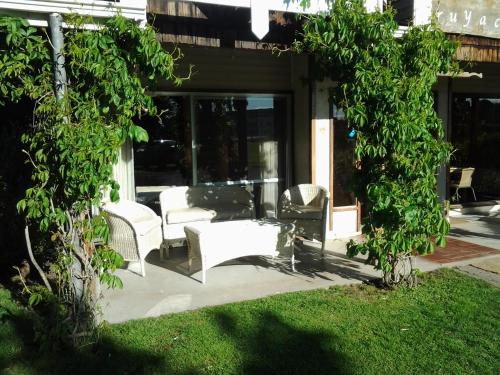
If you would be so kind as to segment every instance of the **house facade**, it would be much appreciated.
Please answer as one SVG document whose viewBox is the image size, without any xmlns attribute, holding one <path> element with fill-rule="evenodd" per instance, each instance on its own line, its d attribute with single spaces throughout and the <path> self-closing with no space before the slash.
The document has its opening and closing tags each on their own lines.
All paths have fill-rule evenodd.
<svg viewBox="0 0 500 375">
<path fill-rule="evenodd" d="M 172 185 L 242 185 L 253 193 L 258 217 L 273 216 L 279 196 L 289 186 L 304 183 L 323 185 L 330 193 L 328 234 L 329 238 L 354 235 L 360 232 L 359 206 L 353 194 L 349 192 L 349 175 L 352 169 L 354 141 L 347 138 L 348 130 L 342 115 L 329 100 L 329 83 L 311 81 L 310 74 L 313 62 L 311 57 L 289 51 L 298 27 L 296 12 L 314 13 L 328 8 L 325 2 L 311 2 L 311 8 L 303 9 L 296 4 L 280 1 L 260 2 L 248 1 L 173 1 L 149 0 L 147 14 L 158 31 L 158 37 L 168 50 L 179 47 L 184 56 L 178 67 L 178 75 L 188 75 L 190 64 L 194 65 L 190 78 L 179 89 L 166 82 L 159 82 L 151 94 L 162 113 L 161 119 L 145 119 L 142 125 L 147 129 L 151 137 L 149 144 L 127 146 L 118 173 L 125 185 L 131 187 L 129 197 L 153 206 L 160 190 Z M 377 2 L 371 2 L 370 7 L 382 6 Z"/>
<path fill-rule="evenodd" d="M 415 7 L 427 6 L 435 16 L 436 20 L 449 37 L 459 42 L 458 57 L 464 72 L 455 78 L 445 74 L 440 76 L 434 89 L 437 111 L 443 121 L 448 141 L 452 143 L 454 150 L 449 167 L 453 170 L 458 171 L 463 168 L 474 168 L 472 183 L 479 201 L 483 201 L 488 205 L 500 199 L 500 165 L 497 160 L 500 155 L 500 2 L 495 0 L 480 0 L 459 2 L 450 0 L 396 0 L 391 3 L 397 11 L 397 18 L 401 25 L 406 25 L 411 22 Z M 451 200 L 452 204 L 473 201 L 474 197 L 470 191 L 464 191 L 460 198 L 454 196 L 453 180 L 460 177 L 449 173 L 448 166 L 440 171 L 438 182 L 438 191 L 441 198 Z"/>
<path fill-rule="evenodd" d="M 304 183 L 320 184 L 330 192 L 327 229 L 329 238 L 352 236 L 360 232 L 360 206 L 348 186 L 352 170 L 354 141 L 350 139 L 343 114 L 329 99 L 329 89 L 334 82 L 313 82 L 310 74 L 315 62 L 311 56 L 295 54 L 289 51 L 298 27 L 296 13 L 314 13 L 327 9 L 326 1 L 312 0 L 309 8 L 303 9 L 297 3 L 283 0 L 210 0 L 202 1 L 140 0 L 100 1 L 96 0 L 62 1 L 8 0 L 0 3 L 0 11 L 28 16 L 33 24 L 43 26 L 48 12 L 79 12 L 100 17 L 110 16 L 118 6 L 122 14 L 138 21 L 151 23 L 158 29 L 158 38 L 168 50 L 179 49 L 183 55 L 176 70 L 179 76 L 191 76 L 179 88 L 167 82 L 157 82 L 151 94 L 160 110 L 160 116 L 138 119 L 150 135 L 149 143 L 124 145 L 115 169 L 115 177 L 121 185 L 121 196 L 156 207 L 159 193 L 170 186 L 189 185 L 242 185 L 253 193 L 258 217 L 273 216 L 279 196 L 289 186 Z M 500 136 L 500 39 L 498 27 L 499 1 L 470 1 L 470 8 L 453 10 L 454 1 L 391 1 L 397 10 L 402 34 L 407 23 L 427 24 L 434 11 L 445 30 L 462 41 L 459 57 L 475 63 L 460 77 L 440 76 L 435 88 L 436 108 L 447 130 L 447 135 L 457 149 L 453 162 L 458 166 L 476 166 L 482 197 L 500 195 L 500 166 L 495 162 Z M 438 190 L 443 198 L 450 198 L 448 169 L 444 167 L 440 174 Z M 374 11 L 388 5 L 386 1 L 367 0 L 366 7 Z"/>
</svg>

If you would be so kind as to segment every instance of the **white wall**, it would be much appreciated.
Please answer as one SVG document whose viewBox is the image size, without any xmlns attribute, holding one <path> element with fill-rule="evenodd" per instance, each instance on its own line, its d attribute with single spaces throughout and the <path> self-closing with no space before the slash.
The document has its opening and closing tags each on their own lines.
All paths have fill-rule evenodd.
<svg viewBox="0 0 500 375">
<path fill-rule="evenodd" d="M 133 154 L 132 141 L 128 140 L 124 144 L 119 152 L 118 159 L 118 163 L 113 166 L 113 177 L 115 181 L 119 183 L 120 187 L 119 193 L 120 195 L 120 199 L 125 199 L 135 201 L 135 186 L 134 173 Z"/>
<path fill-rule="evenodd" d="M 312 168 L 312 183 L 320 185 L 329 190 L 330 182 L 330 153 L 331 149 L 330 140 L 330 109 L 328 88 L 332 86 L 332 82 L 327 80 L 320 82 L 315 82 L 312 86 L 312 128 L 311 141 L 315 146 L 312 152 L 311 158 Z"/>
<path fill-rule="evenodd" d="M 340 238 L 353 236 L 359 234 L 357 231 L 358 213 L 356 209 L 341 211 L 334 211 L 332 215 L 333 225 L 333 229 L 328 233 L 327 238 Z"/>
</svg>

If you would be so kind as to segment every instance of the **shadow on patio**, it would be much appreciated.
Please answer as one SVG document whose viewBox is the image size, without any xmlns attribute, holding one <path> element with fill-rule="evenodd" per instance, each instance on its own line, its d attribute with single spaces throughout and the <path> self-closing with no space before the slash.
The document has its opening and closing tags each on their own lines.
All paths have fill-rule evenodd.
<svg viewBox="0 0 500 375">
<path fill-rule="evenodd" d="M 454 238 L 494 248 L 500 250 L 500 213 L 496 212 L 487 216 L 483 215 L 464 215 L 460 217 L 451 217 L 451 225 L 450 236 Z"/>
<path fill-rule="evenodd" d="M 157 251 L 151 252 L 146 259 L 146 277 L 143 278 L 127 270 L 118 270 L 117 274 L 124 281 L 124 290 L 104 290 L 103 318 L 111 322 L 116 322 L 195 309 L 203 307 L 259 298 L 275 294 L 362 282 L 379 276 L 372 266 L 364 265 L 364 260 L 359 258 L 350 259 L 345 256 L 345 243 L 341 241 L 328 241 L 326 255 L 322 259 L 317 244 L 308 243 L 296 249 L 296 272 L 292 272 L 289 258 L 281 257 L 274 259 L 259 257 L 248 257 L 230 261 L 210 269 L 207 275 L 207 284 L 201 284 L 201 275 L 199 263 L 193 262 L 193 272 L 188 272 L 186 248 L 176 248 L 167 261 L 161 262 Z"/>
</svg>

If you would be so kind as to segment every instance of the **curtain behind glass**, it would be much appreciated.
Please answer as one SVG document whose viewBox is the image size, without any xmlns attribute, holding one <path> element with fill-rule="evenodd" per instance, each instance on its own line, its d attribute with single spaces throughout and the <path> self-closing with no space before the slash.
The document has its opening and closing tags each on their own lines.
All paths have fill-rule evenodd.
<svg viewBox="0 0 500 375">
<path fill-rule="evenodd" d="M 196 98 L 195 105 L 197 156 L 197 184 L 231 184 L 250 185 L 253 189 L 259 216 L 268 216 L 274 213 L 282 178 L 282 163 L 284 156 L 284 150 L 282 137 L 287 121 L 287 111 L 286 98 L 280 97 L 252 96 L 244 96 L 210 97 Z"/>
</svg>

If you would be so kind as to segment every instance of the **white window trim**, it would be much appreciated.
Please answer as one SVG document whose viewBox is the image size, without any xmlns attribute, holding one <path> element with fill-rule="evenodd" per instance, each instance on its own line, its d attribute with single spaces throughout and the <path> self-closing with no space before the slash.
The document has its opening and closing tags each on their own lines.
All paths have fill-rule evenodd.
<svg viewBox="0 0 500 375">
<path fill-rule="evenodd" d="M 146 10 L 147 0 L 120 0 L 120 2 L 87 0 L 0 0 L 0 13 L 9 14 L 26 18 L 33 26 L 47 26 L 47 22 L 48 14 L 53 13 L 67 14 L 72 13 L 99 18 L 105 18 L 113 16 L 120 12 L 124 17 L 135 20 L 139 22 L 145 22 L 146 18 Z"/>
</svg>

